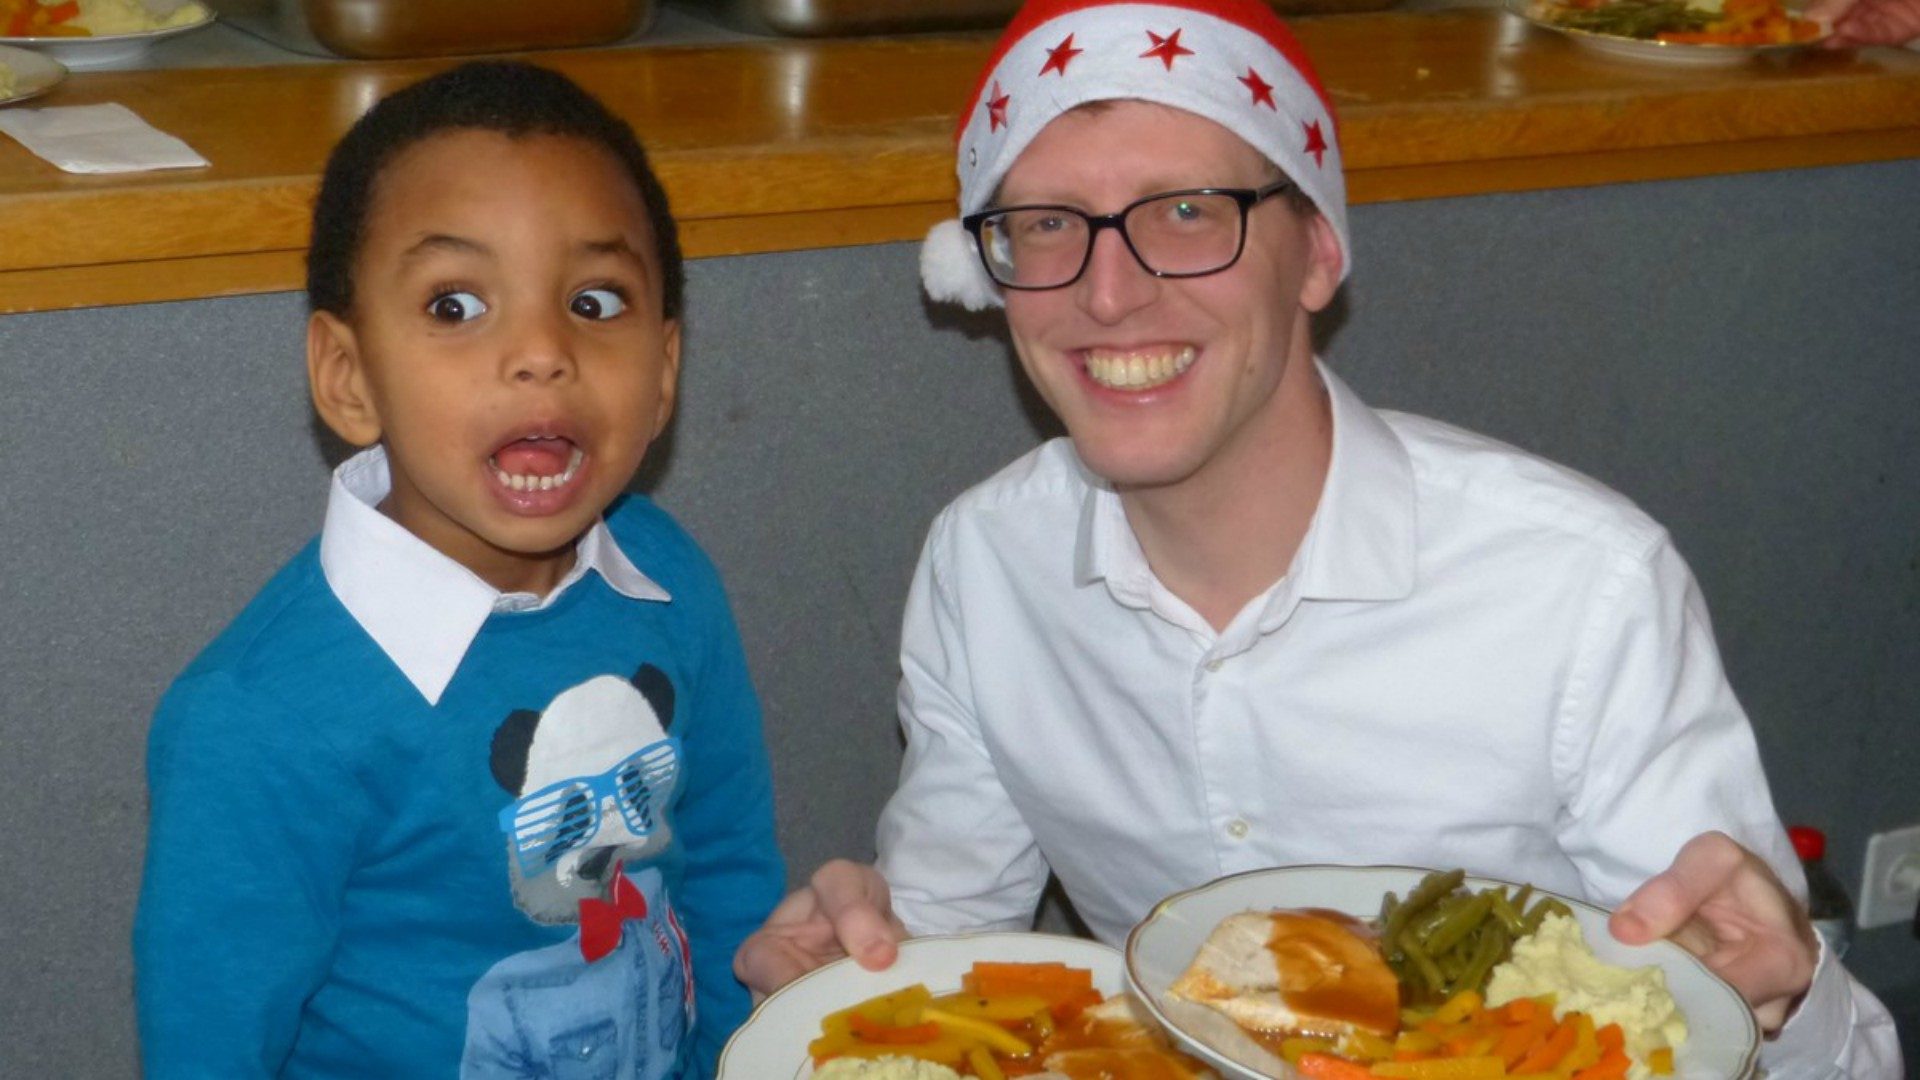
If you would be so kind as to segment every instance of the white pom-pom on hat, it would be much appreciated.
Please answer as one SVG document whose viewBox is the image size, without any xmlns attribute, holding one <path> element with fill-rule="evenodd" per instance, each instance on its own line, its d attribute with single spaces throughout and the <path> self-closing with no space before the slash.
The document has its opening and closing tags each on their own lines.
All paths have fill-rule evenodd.
<svg viewBox="0 0 1920 1080">
<path fill-rule="evenodd" d="M 1002 306 L 1001 294 L 981 263 L 976 244 L 957 218 L 941 221 L 931 228 L 922 245 L 920 256 L 921 276 L 927 295 L 935 301 L 960 304 L 969 310 L 978 311 Z"/>
</svg>

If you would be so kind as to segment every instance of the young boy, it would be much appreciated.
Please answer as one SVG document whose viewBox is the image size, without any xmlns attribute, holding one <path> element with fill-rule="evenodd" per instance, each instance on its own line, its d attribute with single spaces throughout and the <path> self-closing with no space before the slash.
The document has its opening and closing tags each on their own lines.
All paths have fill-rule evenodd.
<svg viewBox="0 0 1920 1080">
<path fill-rule="evenodd" d="M 525 65 L 486 62 L 430 78 L 379 103 L 333 151 L 316 205 L 309 271 L 308 367 L 315 408 L 334 433 L 364 450 L 335 472 L 324 528 L 177 680 L 158 708 L 150 745 L 151 829 L 134 941 L 140 1026 L 147 1077 L 543 1075 L 655 1078 L 704 1075 L 749 1002 L 727 962 L 782 889 L 758 710 L 720 581 L 694 542 L 646 498 L 621 494 L 672 411 L 680 351 L 681 256 L 662 190 L 630 128 L 564 77 Z"/>
</svg>

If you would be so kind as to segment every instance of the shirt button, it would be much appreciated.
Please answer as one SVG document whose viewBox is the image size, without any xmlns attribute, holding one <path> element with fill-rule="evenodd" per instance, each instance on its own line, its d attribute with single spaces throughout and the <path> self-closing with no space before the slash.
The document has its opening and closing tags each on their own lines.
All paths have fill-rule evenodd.
<svg viewBox="0 0 1920 1080">
<path fill-rule="evenodd" d="M 1233 819 L 1226 827 L 1227 834 L 1236 840 L 1245 838 L 1250 830 L 1249 824 L 1241 819 Z"/>
<path fill-rule="evenodd" d="M 1223 665 L 1223 660 L 1216 658 L 1209 661 L 1204 665 L 1207 671 L 1212 672 L 1218 672 Z"/>
</svg>

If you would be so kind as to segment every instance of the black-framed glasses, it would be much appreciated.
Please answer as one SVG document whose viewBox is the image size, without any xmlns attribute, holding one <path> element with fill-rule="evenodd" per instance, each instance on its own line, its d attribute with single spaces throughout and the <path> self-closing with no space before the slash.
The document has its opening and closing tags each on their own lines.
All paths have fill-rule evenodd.
<svg viewBox="0 0 1920 1080">
<path fill-rule="evenodd" d="M 1094 215 L 1063 205 L 1026 205 L 986 209 L 962 218 L 963 227 L 974 239 L 990 277 L 1001 286 L 1021 290 L 1044 290 L 1068 286 L 1082 277 L 1101 229 L 1115 228 L 1142 269 L 1157 277 L 1192 278 L 1220 272 L 1235 264 L 1244 249 L 1247 213 L 1257 204 L 1296 186 L 1288 179 L 1257 188 L 1201 188 L 1158 193 L 1137 200 L 1114 214 Z"/>
</svg>

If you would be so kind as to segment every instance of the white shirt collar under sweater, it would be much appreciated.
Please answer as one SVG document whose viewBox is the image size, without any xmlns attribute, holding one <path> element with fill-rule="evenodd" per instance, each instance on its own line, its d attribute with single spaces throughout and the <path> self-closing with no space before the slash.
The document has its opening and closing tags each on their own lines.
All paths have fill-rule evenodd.
<svg viewBox="0 0 1920 1080">
<path fill-rule="evenodd" d="M 578 543 L 576 563 L 565 578 L 544 599 L 527 593 L 502 593 L 377 510 L 392 487 L 385 451 L 377 446 L 353 456 L 334 471 L 320 544 L 320 563 L 329 586 L 346 609 L 430 704 L 437 704 L 483 624 L 494 612 L 538 610 L 550 603 L 592 570 L 622 595 L 638 600 L 667 601 L 671 596 L 636 567 L 620 548 L 603 520 L 595 522 Z"/>
<path fill-rule="evenodd" d="M 1406 449 L 1381 418 L 1323 364 L 1315 364 L 1330 399 L 1333 446 L 1328 471 L 1314 519 L 1286 576 L 1244 607 L 1220 636 L 1223 653 L 1232 654 L 1284 622 L 1300 600 L 1391 600 L 1407 596 L 1415 584 L 1416 547 L 1414 478 Z M 1117 603 L 1138 610 L 1147 610 L 1205 637 L 1216 636 L 1203 618 L 1164 586 L 1153 573 L 1126 516 L 1119 496 L 1104 482 L 1086 472 L 1090 488 L 1082 512 L 1075 562 L 1075 582 L 1085 586 L 1103 580 Z"/>
</svg>

